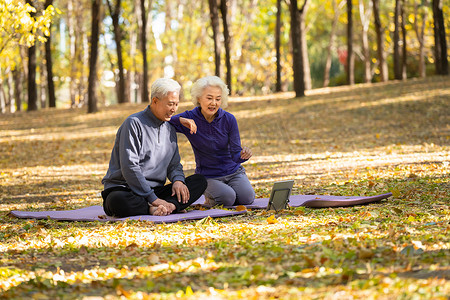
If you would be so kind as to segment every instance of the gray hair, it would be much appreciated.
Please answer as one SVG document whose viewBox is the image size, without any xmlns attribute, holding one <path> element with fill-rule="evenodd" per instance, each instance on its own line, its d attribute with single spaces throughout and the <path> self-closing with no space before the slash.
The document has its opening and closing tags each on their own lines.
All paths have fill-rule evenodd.
<svg viewBox="0 0 450 300">
<path fill-rule="evenodd" d="M 176 81 L 172 79 L 166 78 L 159 78 L 152 83 L 151 90 L 151 98 L 150 103 L 154 97 L 161 99 L 166 96 L 170 92 L 176 92 L 180 94 L 181 87 L 179 83 Z"/>
<path fill-rule="evenodd" d="M 229 90 L 227 86 L 219 77 L 215 76 L 207 76 L 197 80 L 192 86 L 191 91 L 192 103 L 197 106 L 199 105 L 198 100 L 202 95 L 205 88 L 208 87 L 219 87 L 222 92 L 221 98 L 222 102 L 221 107 L 226 108 L 228 104 L 228 98 Z"/>
</svg>

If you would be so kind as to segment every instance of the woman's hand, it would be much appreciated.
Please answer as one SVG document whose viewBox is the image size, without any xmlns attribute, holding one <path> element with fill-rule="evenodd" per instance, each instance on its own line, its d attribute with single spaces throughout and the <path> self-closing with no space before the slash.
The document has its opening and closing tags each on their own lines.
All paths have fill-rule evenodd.
<svg viewBox="0 0 450 300">
<path fill-rule="evenodd" d="M 241 153 L 241 159 L 246 159 L 246 160 L 250 158 L 252 156 L 252 152 L 250 148 L 246 147 L 243 147 Z"/>
<path fill-rule="evenodd" d="M 189 119 L 181 117 L 179 119 L 181 124 L 187 128 L 189 129 L 191 134 L 195 134 L 197 131 L 197 126 L 194 120 L 193 119 Z"/>
</svg>

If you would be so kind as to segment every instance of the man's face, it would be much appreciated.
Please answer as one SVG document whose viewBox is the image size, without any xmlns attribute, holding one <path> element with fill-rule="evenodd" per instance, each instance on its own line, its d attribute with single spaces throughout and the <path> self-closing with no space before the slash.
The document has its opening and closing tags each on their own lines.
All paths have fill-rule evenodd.
<svg viewBox="0 0 450 300">
<path fill-rule="evenodd" d="M 152 99 L 151 109 L 153 113 L 159 120 L 164 121 L 169 121 L 176 111 L 178 107 L 179 101 L 179 94 L 176 92 L 170 92 L 161 99 L 156 97 Z"/>
</svg>

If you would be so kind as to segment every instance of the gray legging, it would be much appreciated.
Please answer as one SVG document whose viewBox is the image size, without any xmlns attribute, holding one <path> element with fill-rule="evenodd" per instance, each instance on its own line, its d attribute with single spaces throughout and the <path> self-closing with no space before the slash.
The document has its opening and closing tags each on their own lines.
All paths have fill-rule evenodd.
<svg viewBox="0 0 450 300">
<path fill-rule="evenodd" d="M 242 166 L 234 173 L 226 176 L 215 178 L 207 178 L 208 185 L 205 191 L 205 197 L 209 198 L 214 201 L 218 205 L 228 206 L 239 205 L 245 205 L 252 204 L 255 198 L 255 193 L 247 176 L 243 167 Z"/>
<path fill-rule="evenodd" d="M 103 202 L 103 207 L 105 212 L 108 216 L 123 217 L 138 215 L 149 215 L 149 205 L 145 198 L 134 194 L 128 187 L 113 187 L 102 192 Z M 176 209 L 173 213 L 179 212 L 186 208 L 196 201 L 204 192 L 207 184 L 206 179 L 201 175 L 195 174 L 185 178 L 185 183 L 189 190 L 190 198 L 188 202 L 184 204 L 179 202 L 176 196 L 171 196 L 172 192 L 172 184 L 154 188 L 154 191 L 157 197 L 175 205 Z"/>
</svg>

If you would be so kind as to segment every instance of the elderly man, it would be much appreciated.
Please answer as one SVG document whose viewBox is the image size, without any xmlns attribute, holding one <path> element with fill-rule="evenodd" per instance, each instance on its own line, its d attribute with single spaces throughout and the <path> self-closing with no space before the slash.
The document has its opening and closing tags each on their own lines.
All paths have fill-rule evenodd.
<svg viewBox="0 0 450 300">
<path fill-rule="evenodd" d="M 168 122 L 178 108 L 181 86 L 173 79 L 161 78 L 153 83 L 151 89 L 151 103 L 146 109 L 128 117 L 118 130 L 112 152 L 108 170 L 102 181 L 104 188 L 102 194 L 105 213 L 110 216 L 121 217 L 150 214 L 162 216 L 182 211 L 198 199 L 203 193 L 207 186 L 206 179 L 201 175 L 196 174 L 185 178 L 180 160 L 175 129 Z M 167 177 L 171 183 L 165 185 Z"/>
</svg>

